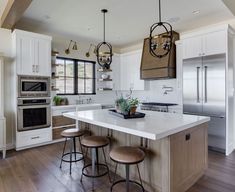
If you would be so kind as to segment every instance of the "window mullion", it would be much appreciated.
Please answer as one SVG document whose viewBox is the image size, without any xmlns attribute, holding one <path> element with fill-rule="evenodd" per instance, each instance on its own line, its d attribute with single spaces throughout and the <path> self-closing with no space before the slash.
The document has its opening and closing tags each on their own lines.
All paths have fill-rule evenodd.
<svg viewBox="0 0 235 192">
<path fill-rule="evenodd" d="M 74 60 L 74 93 L 77 94 L 78 94 L 78 61 Z"/>
<path fill-rule="evenodd" d="M 86 66 L 84 61 L 84 94 L 86 94 Z"/>
</svg>

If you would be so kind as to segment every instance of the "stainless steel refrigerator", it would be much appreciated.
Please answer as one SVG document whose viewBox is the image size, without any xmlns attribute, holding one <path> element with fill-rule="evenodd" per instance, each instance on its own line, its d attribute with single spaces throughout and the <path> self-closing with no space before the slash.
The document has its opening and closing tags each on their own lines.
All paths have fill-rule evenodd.
<svg viewBox="0 0 235 192">
<path fill-rule="evenodd" d="M 183 110 L 185 114 L 193 114 L 207 116 L 211 116 L 211 121 L 209 122 L 208 135 L 208 144 L 211 149 L 222 152 L 225 152 L 226 146 L 226 86 L 225 69 L 226 57 L 224 53 L 220 55 L 208 56 L 204 57 L 189 59 L 183 61 Z"/>
</svg>

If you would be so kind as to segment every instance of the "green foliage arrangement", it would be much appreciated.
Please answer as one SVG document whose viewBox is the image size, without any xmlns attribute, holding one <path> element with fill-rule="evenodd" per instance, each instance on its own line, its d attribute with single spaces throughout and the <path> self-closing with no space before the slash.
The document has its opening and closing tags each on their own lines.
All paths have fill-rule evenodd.
<svg viewBox="0 0 235 192">
<path fill-rule="evenodd" d="M 132 108 L 134 107 L 136 108 L 138 106 L 139 102 L 140 101 L 136 98 L 132 98 L 124 99 L 123 97 L 119 97 L 121 98 L 118 98 L 115 102 L 117 112 L 120 112 L 124 114 L 129 114 Z"/>
<path fill-rule="evenodd" d="M 55 105 L 60 105 L 62 101 L 62 98 L 59 96 L 54 96 L 53 99 L 53 103 L 54 101 Z"/>
</svg>

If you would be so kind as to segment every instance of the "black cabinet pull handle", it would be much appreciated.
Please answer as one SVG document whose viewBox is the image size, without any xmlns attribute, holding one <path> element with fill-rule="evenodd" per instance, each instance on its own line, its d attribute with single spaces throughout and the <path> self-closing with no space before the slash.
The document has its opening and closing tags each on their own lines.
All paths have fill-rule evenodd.
<svg viewBox="0 0 235 192">
<path fill-rule="evenodd" d="M 186 134 L 185 139 L 186 141 L 190 140 L 191 136 L 190 134 Z"/>
</svg>

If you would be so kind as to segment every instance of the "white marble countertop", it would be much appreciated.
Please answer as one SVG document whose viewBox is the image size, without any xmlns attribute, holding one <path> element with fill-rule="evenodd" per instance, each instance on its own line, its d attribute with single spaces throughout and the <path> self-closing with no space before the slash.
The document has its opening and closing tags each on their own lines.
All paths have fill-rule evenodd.
<svg viewBox="0 0 235 192">
<path fill-rule="evenodd" d="M 79 104 L 75 105 L 77 104 L 65 105 L 61 105 L 57 106 L 53 105 L 52 108 L 53 109 L 63 109 L 72 108 L 76 108 L 77 105 L 78 109 L 80 106 L 80 108 L 95 107 L 102 107 L 102 105 L 97 103 L 91 103 L 89 104 Z"/>
<path fill-rule="evenodd" d="M 83 111 L 64 113 L 63 115 L 70 118 L 82 121 L 88 123 L 118 131 L 149 139 L 154 140 L 160 139 L 179 132 L 209 121 L 211 119 L 208 117 L 199 116 L 191 115 L 186 115 L 182 114 L 168 113 L 149 111 L 139 111 L 146 114 L 145 118 L 133 119 L 123 119 L 114 115 L 110 114 L 108 110 L 90 110 L 88 111 Z"/>
</svg>

